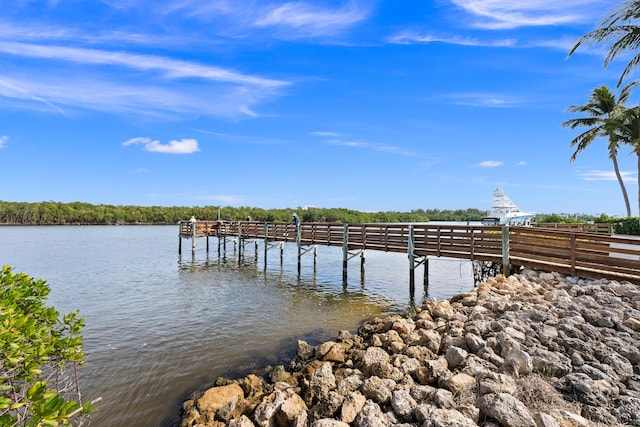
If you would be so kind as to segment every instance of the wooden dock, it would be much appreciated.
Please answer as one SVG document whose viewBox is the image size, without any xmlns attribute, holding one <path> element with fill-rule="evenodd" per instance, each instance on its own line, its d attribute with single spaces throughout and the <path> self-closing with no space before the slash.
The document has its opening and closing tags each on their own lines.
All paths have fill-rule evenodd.
<svg viewBox="0 0 640 427">
<path fill-rule="evenodd" d="M 209 251 L 209 237 L 218 237 L 218 245 L 225 244 L 229 238 L 240 243 L 240 255 L 246 240 L 251 239 L 255 241 L 257 257 L 257 239 L 264 240 L 264 255 L 266 263 L 268 249 L 272 248 L 274 242 L 280 242 L 281 251 L 285 242 L 296 243 L 298 252 L 298 272 L 300 272 L 300 257 L 317 245 L 343 247 L 343 277 L 346 282 L 347 264 L 352 257 L 360 256 L 363 270 L 365 250 L 406 253 L 410 262 L 410 287 L 414 287 L 414 269 L 424 263 L 426 280 L 429 257 L 444 257 L 486 262 L 502 266 L 502 270 L 506 275 L 519 268 L 532 268 L 575 276 L 624 280 L 640 284 L 640 238 L 633 236 L 621 236 L 598 232 L 533 227 L 462 225 L 440 225 L 436 223 L 367 223 L 353 224 L 331 223 L 301 223 L 299 227 L 292 223 L 247 221 L 230 222 L 226 221 L 198 221 L 194 223 L 184 221 L 179 223 L 179 252 L 182 252 L 182 239 L 191 238 L 193 252 L 197 238 L 206 237 Z"/>
</svg>

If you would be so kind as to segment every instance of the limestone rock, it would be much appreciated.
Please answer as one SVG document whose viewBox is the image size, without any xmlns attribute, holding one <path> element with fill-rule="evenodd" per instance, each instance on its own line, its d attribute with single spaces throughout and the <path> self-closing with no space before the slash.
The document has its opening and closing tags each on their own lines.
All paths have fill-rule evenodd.
<svg viewBox="0 0 640 427">
<path fill-rule="evenodd" d="M 468 390 L 473 389 L 476 385 L 476 379 L 472 376 L 465 373 L 460 372 L 452 375 L 444 382 L 445 387 L 450 391 L 455 394 L 456 394 L 464 390 Z"/>
<path fill-rule="evenodd" d="M 417 407 L 417 402 L 413 398 L 409 392 L 405 390 L 398 390 L 393 392 L 391 401 L 391 405 L 395 413 L 402 419 L 408 421 L 412 420 L 413 414 L 413 410 Z"/>
<path fill-rule="evenodd" d="M 340 421 L 348 424 L 354 421 L 357 415 L 362 409 L 366 402 L 366 398 L 359 392 L 355 391 L 350 393 L 346 396 L 341 408 Z"/>
<path fill-rule="evenodd" d="M 357 427 L 387 427 L 390 425 L 389 421 L 378 405 L 374 402 L 368 401 L 363 408 L 354 421 L 354 425 Z"/>
<path fill-rule="evenodd" d="M 535 420 L 529 414 L 525 405 L 510 394 L 501 393 L 495 394 L 486 394 L 480 398 L 480 409 L 486 415 L 496 420 L 504 427 L 536 427 Z"/>
<path fill-rule="evenodd" d="M 216 413 L 223 407 L 228 404 L 236 405 L 244 399 L 244 393 L 239 384 L 233 383 L 228 385 L 217 387 L 213 387 L 205 391 L 203 395 L 196 402 L 196 407 L 200 414 L 207 415 L 212 419 L 214 418 Z"/>
</svg>

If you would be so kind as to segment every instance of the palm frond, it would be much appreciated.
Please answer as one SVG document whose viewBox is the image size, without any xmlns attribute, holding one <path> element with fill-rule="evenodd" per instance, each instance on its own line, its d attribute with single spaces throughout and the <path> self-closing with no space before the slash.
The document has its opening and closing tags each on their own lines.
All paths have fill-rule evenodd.
<svg viewBox="0 0 640 427">
<path fill-rule="evenodd" d="M 578 118 L 570 119 L 566 121 L 561 124 L 562 127 L 568 127 L 574 129 L 577 127 L 582 127 L 593 126 L 604 121 L 602 119 L 594 117 L 589 117 L 587 118 Z"/>
</svg>

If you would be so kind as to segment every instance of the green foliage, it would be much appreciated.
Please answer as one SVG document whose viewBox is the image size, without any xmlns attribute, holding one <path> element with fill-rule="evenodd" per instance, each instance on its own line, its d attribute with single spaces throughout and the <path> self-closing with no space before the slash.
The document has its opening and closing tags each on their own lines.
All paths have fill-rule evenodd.
<svg viewBox="0 0 640 427">
<path fill-rule="evenodd" d="M 540 215 L 536 216 L 536 222 L 541 223 L 585 223 L 589 221 L 587 219 L 581 218 L 569 217 L 565 215 L 555 214 L 556 213 L 548 215 Z"/>
<path fill-rule="evenodd" d="M 215 206 L 195 207 L 129 206 L 95 205 L 77 202 L 70 203 L 46 202 L 33 203 L 0 201 L 0 224 L 41 225 L 108 224 L 175 224 L 180 220 L 186 220 L 193 215 L 199 220 L 214 220 L 219 217 L 224 220 L 245 220 L 248 216 L 257 221 L 270 221 L 287 222 L 291 221 L 293 212 L 297 212 L 303 222 L 331 222 L 352 223 L 375 222 L 411 222 L 442 221 L 476 221 L 485 216 L 485 212 L 477 209 L 455 210 L 420 209 L 409 212 L 363 212 L 341 208 L 321 208 L 273 209 L 269 210 L 247 207 L 223 207 Z"/>
<path fill-rule="evenodd" d="M 80 332 L 84 323 L 76 311 L 62 317 L 53 307 L 47 307 L 45 303 L 50 290 L 45 281 L 33 279 L 23 273 L 14 274 L 9 266 L 4 266 L 0 273 L 0 426 L 34 426 L 70 424 L 70 414 L 92 412 L 91 402 L 84 405 L 66 397 L 69 389 L 77 389 L 77 378 L 67 375 L 68 367 L 85 363 Z"/>
<path fill-rule="evenodd" d="M 635 235 L 640 235 L 640 223 L 638 218 L 631 217 L 627 218 L 613 218 L 606 222 L 612 223 L 614 227 L 614 234 Z"/>
</svg>

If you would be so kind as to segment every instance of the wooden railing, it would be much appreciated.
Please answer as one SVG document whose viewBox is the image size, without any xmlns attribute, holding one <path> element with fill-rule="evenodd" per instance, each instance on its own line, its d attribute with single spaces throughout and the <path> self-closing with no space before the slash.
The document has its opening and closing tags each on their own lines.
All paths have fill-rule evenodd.
<svg viewBox="0 0 640 427">
<path fill-rule="evenodd" d="M 523 267 L 554 271 L 575 276 L 612 278 L 640 283 L 640 239 L 629 236 L 613 236 L 609 234 L 582 232 L 534 227 L 495 226 L 436 225 L 429 223 L 392 223 L 388 224 L 370 223 L 352 224 L 330 223 L 301 223 L 298 236 L 295 224 L 278 222 L 210 222 L 200 221 L 195 224 L 195 236 L 191 223 L 180 223 L 180 237 L 224 236 L 238 236 L 242 238 L 265 239 L 269 241 L 295 242 L 301 245 L 340 246 L 346 250 L 373 250 L 406 253 L 412 258 L 425 257 L 445 257 L 502 263 L 506 267 Z"/>
<path fill-rule="evenodd" d="M 609 223 L 534 223 L 533 226 L 537 228 L 553 229 L 558 230 L 569 231 L 586 232 L 595 233 L 612 234 L 613 230 L 613 224 Z"/>
<path fill-rule="evenodd" d="M 640 282 L 640 239 L 636 239 L 629 236 L 614 236 L 601 234 L 519 228 L 512 228 L 509 233 L 509 257 L 512 264 L 525 267 L 551 270 L 570 275 L 592 277 L 610 277 L 629 280 L 636 282 Z"/>
</svg>

